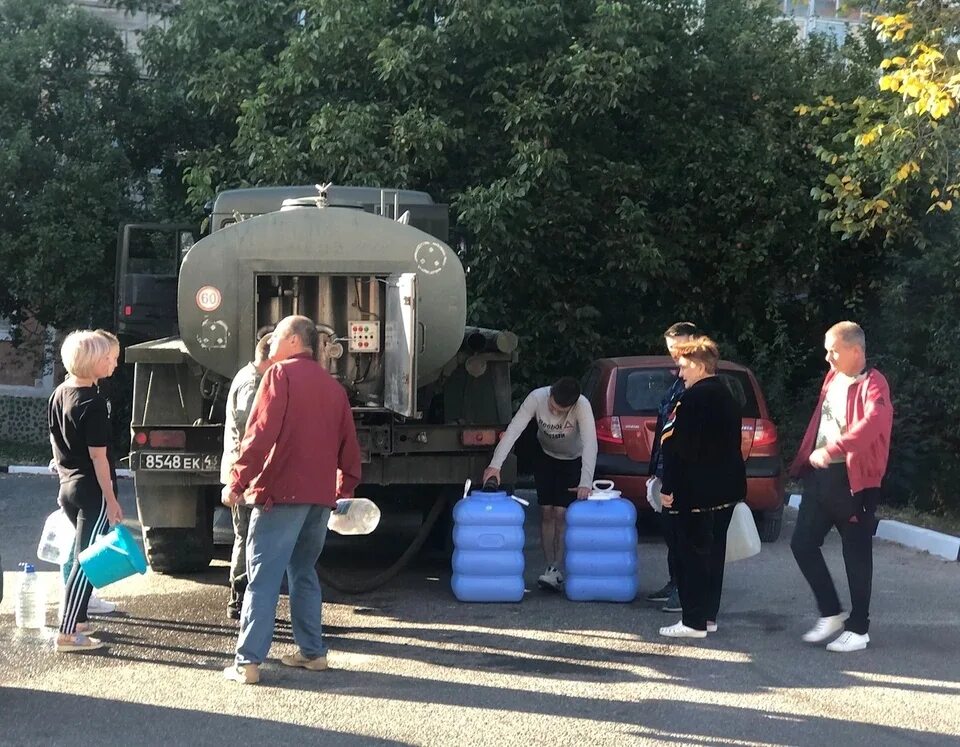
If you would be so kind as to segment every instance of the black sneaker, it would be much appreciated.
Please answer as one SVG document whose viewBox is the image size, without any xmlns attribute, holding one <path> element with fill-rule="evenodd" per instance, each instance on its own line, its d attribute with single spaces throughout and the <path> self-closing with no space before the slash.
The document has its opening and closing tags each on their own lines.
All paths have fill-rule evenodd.
<svg viewBox="0 0 960 747">
<path fill-rule="evenodd" d="M 665 612 L 676 613 L 682 612 L 682 607 L 679 598 L 679 593 L 675 588 L 669 598 L 661 609 Z"/>
<path fill-rule="evenodd" d="M 661 589 L 646 596 L 646 600 L 650 602 L 666 602 L 670 599 L 671 595 L 675 593 L 676 587 L 674 583 L 670 581 Z"/>
</svg>

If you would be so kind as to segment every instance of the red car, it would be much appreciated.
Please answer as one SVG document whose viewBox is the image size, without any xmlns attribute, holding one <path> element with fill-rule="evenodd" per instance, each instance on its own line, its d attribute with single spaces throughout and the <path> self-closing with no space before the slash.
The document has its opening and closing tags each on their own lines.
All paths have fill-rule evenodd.
<svg viewBox="0 0 960 747">
<path fill-rule="evenodd" d="M 596 421 L 599 449 L 595 479 L 608 479 L 641 510 L 651 510 L 646 498 L 646 484 L 659 404 L 677 376 L 677 366 L 669 356 L 637 356 L 601 359 L 594 362 L 585 375 L 582 385 L 584 395 L 590 400 Z M 757 380 L 748 368 L 728 361 L 719 361 L 717 373 L 743 408 L 742 442 L 747 478 L 747 504 L 753 510 L 761 539 L 766 542 L 776 541 L 780 534 L 784 501 L 784 475 L 778 435 Z"/>
</svg>

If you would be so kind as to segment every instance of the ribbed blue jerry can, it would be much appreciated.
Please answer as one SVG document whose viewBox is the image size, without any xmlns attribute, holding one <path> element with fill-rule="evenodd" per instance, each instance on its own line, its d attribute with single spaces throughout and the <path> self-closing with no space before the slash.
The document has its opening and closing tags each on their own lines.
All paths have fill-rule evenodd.
<svg viewBox="0 0 960 747">
<path fill-rule="evenodd" d="M 517 499 L 504 491 L 473 490 L 454 506 L 454 551 L 452 561 L 453 574 L 451 584 L 454 595 L 458 600 L 468 602 L 520 602 L 524 593 L 524 511 Z"/>
<path fill-rule="evenodd" d="M 631 602 L 638 592 L 638 570 L 636 512 L 635 506 L 615 489 L 612 481 L 600 480 L 593 483 L 594 491 L 588 499 L 576 501 L 566 511 L 565 556 L 565 575 L 564 588 L 567 598 L 574 601 Z"/>
</svg>

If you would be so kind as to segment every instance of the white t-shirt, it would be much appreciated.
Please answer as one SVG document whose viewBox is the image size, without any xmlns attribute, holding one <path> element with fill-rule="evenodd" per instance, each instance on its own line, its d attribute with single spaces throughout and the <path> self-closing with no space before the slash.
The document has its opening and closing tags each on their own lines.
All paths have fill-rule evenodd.
<svg viewBox="0 0 960 747">
<path fill-rule="evenodd" d="M 491 466 L 500 469 L 518 439 L 530 421 L 535 417 L 538 427 L 537 438 L 546 455 L 563 460 L 583 459 L 579 487 L 592 487 L 598 448 L 595 423 L 590 402 L 582 394 L 575 404 L 558 415 L 554 415 L 549 407 L 550 386 L 533 390 L 525 400 L 509 425 L 492 458 Z"/>
<path fill-rule="evenodd" d="M 847 429 L 847 405 L 849 389 L 858 379 L 838 372 L 831 381 L 821 408 L 821 414 L 816 443 L 816 448 L 825 448 L 828 444 L 837 442 L 843 436 Z M 834 461 L 841 462 L 845 461 L 842 456 Z"/>
</svg>

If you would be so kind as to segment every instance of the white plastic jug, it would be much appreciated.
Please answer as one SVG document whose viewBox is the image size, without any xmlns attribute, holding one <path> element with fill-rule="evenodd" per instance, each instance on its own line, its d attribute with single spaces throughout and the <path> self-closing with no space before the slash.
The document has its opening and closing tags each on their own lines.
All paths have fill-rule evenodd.
<svg viewBox="0 0 960 747">
<path fill-rule="evenodd" d="M 732 562 L 754 556 L 761 551 L 761 542 L 752 513 L 746 503 L 740 502 L 735 506 L 728 529 L 725 562 Z"/>
<path fill-rule="evenodd" d="M 364 535 L 372 533 L 378 525 L 381 517 L 380 509 L 371 500 L 364 498 L 345 498 L 337 500 L 337 508 L 331 512 L 327 528 L 342 535 Z"/>
<path fill-rule="evenodd" d="M 74 544 L 76 531 L 75 527 L 61 508 L 49 515 L 45 522 L 37 551 L 37 557 L 41 560 L 59 565 L 63 565 L 69 555 L 71 548 Z"/>
<path fill-rule="evenodd" d="M 595 480 L 592 485 L 592 491 L 588 498 L 590 500 L 609 500 L 621 497 L 621 491 L 614 489 L 614 482 L 609 480 Z"/>
</svg>

